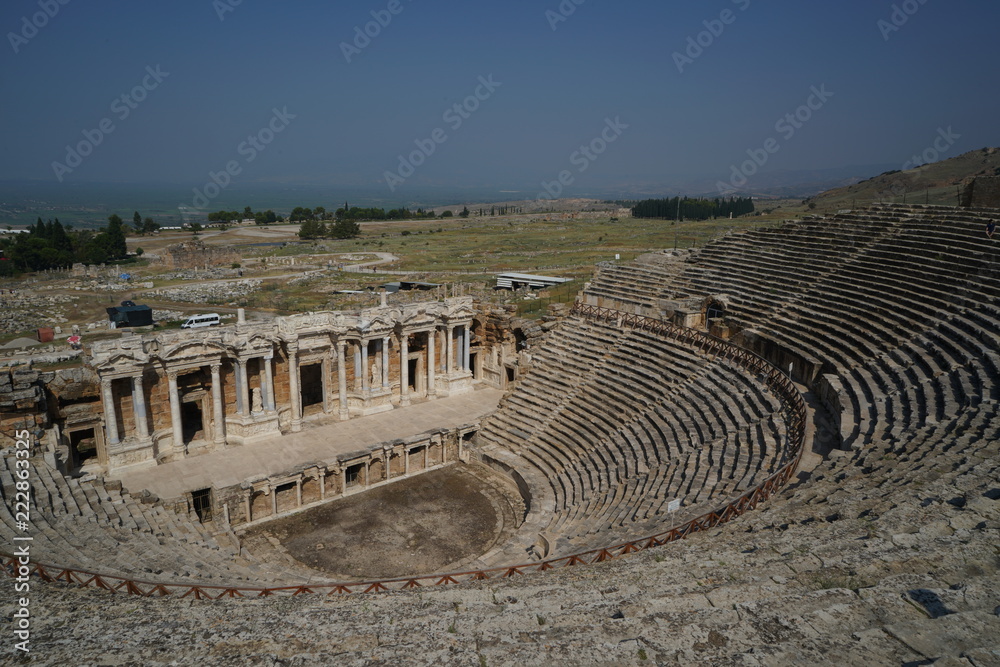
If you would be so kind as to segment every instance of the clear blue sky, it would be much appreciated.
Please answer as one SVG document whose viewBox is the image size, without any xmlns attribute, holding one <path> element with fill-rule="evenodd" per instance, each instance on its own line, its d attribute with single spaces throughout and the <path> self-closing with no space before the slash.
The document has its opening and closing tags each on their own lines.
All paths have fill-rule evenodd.
<svg viewBox="0 0 1000 667">
<path fill-rule="evenodd" d="M 52 162 L 66 162 L 66 144 L 77 145 L 106 118 L 115 126 L 77 167 L 62 175 L 66 183 L 111 182 L 200 183 L 235 160 L 240 184 L 272 182 L 375 186 L 438 127 L 448 139 L 398 188 L 404 194 L 423 185 L 520 186 L 554 180 L 563 169 L 573 173 L 575 187 L 667 182 L 683 176 L 729 177 L 732 168 L 773 136 L 781 149 L 769 156 L 764 171 L 810 169 L 875 164 L 899 164 L 932 145 L 942 127 L 961 136 L 943 157 L 1000 142 L 996 47 L 1000 4 L 985 0 L 908 0 L 906 22 L 890 33 L 894 2 L 875 0 L 829 2 L 778 0 L 651 1 L 562 0 L 576 11 L 552 27 L 560 0 L 457 1 L 399 0 L 401 11 L 348 63 L 340 46 L 391 3 L 387 0 L 357 2 L 245 0 L 104 1 L 70 0 L 34 34 L 21 20 L 42 11 L 38 0 L 7 0 L 0 9 L 3 139 L 0 149 L 0 179 L 56 180 Z M 790 138 L 776 131 L 775 122 L 807 102 L 813 85 L 833 93 Z M 445 119 L 445 111 L 476 92 L 479 76 L 501 83 L 457 129 Z M 296 116 L 250 163 L 240 144 L 269 125 L 275 108 Z M 727 9 L 732 20 L 718 36 L 700 35 L 707 47 L 679 72 L 675 57 Z M 147 66 L 169 74 L 125 118 L 118 98 L 149 79 Z M 608 118 L 629 125 L 592 161 L 573 152 L 601 136 Z"/>
</svg>

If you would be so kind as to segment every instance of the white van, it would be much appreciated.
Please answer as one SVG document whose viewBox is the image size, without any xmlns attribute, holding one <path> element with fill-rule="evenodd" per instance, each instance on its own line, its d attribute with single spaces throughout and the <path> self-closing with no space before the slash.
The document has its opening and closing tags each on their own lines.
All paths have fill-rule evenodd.
<svg viewBox="0 0 1000 667">
<path fill-rule="evenodd" d="M 219 314 L 211 314 L 194 315 L 188 318 L 181 326 L 181 328 L 196 328 L 212 326 L 216 326 L 221 324 Z"/>
</svg>

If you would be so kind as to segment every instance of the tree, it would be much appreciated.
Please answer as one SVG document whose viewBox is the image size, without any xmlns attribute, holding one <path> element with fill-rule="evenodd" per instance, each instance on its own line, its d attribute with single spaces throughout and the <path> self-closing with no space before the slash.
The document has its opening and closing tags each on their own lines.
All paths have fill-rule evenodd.
<svg viewBox="0 0 1000 667">
<path fill-rule="evenodd" d="M 464 207 L 462 212 L 458 215 L 462 218 L 468 218 L 470 214 L 469 210 L 466 205 L 466 207 Z"/>
<path fill-rule="evenodd" d="M 50 243 L 52 247 L 61 252 L 72 253 L 73 247 L 71 239 L 58 219 L 56 218 L 51 228 Z"/>
<path fill-rule="evenodd" d="M 449 218 L 453 217 L 453 212 L 450 210 L 445 210 L 445 211 L 441 213 L 441 218 Z"/>
<path fill-rule="evenodd" d="M 137 247 L 135 253 L 137 257 L 141 257 L 144 253 L 143 249 L 141 247 Z"/>
<path fill-rule="evenodd" d="M 156 232 L 161 226 L 151 218 L 147 217 L 143 223 L 143 234 L 150 234 Z"/>
<path fill-rule="evenodd" d="M 328 235 L 335 239 L 348 239 L 357 237 L 360 233 L 360 225 L 356 222 L 352 220 L 340 220 L 329 227 Z"/>
<path fill-rule="evenodd" d="M 109 259 L 119 259 L 127 257 L 127 247 L 123 221 L 117 214 L 113 214 L 108 218 L 109 224 L 103 234 L 98 237 L 104 236 L 104 248 Z"/>
<path fill-rule="evenodd" d="M 278 221 L 278 216 L 270 209 L 264 212 L 258 212 L 254 214 L 254 220 L 257 225 L 266 225 Z"/>
<path fill-rule="evenodd" d="M 135 211 L 133 215 L 133 227 L 138 235 L 143 233 L 143 221 L 142 217 L 138 211 Z"/>
<path fill-rule="evenodd" d="M 318 238 L 319 231 L 317 222 L 307 219 L 301 223 L 298 235 L 301 239 L 306 240 Z"/>
<path fill-rule="evenodd" d="M 254 218 L 254 214 L 251 207 L 250 206 L 246 206 L 243 213 L 243 219 L 252 219 Z"/>
</svg>

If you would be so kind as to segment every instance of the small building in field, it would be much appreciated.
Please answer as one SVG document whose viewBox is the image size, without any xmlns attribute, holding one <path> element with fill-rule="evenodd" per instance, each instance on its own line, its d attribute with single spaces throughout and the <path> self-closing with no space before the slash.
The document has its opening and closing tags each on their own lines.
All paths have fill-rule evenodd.
<svg viewBox="0 0 1000 667">
<path fill-rule="evenodd" d="M 110 307 L 106 309 L 109 317 L 111 328 L 140 327 L 153 325 L 153 315 L 151 307 L 144 305 L 130 306 Z"/>
<path fill-rule="evenodd" d="M 519 273 L 503 273 L 496 276 L 497 282 L 496 289 L 510 289 L 514 290 L 526 287 L 532 289 L 542 289 L 573 281 L 572 279 Z"/>
</svg>

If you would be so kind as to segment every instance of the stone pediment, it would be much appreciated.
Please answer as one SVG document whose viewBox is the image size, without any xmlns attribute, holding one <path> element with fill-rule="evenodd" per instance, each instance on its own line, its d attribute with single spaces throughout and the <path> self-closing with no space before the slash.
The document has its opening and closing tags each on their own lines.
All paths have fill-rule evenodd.
<svg viewBox="0 0 1000 667">
<path fill-rule="evenodd" d="M 92 365 L 100 376 L 124 371 L 133 368 L 142 368 L 148 361 L 147 355 L 142 354 L 138 354 L 134 351 L 124 352 L 113 353 L 102 359 L 95 359 Z"/>
<path fill-rule="evenodd" d="M 162 360 L 167 361 L 176 361 L 205 358 L 207 357 L 218 358 L 226 354 L 226 348 L 221 344 L 215 342 L 203 341 L 185 341 L 166 349 L 163 353 L 159 355 Z"/>
<path fill-rule="evenodd" d="M 260 334 L 254 334 L 246 340 L 244 344 L 239 347 L 239 352 L 244 355 L 256 352 L 267 352 L 273 349 L 275 341 Z"/>
<path fill-rule="evenodd" d="M 470 319 L 474 316 L 475 312 L 471 306 L 466 304 L 461 304 L 447 311 L 446 317 L 450 320 L 465 320 Z"/>
<path fill-rule="evenodd" d="M 399 324 L 405 328 L 409 328 L 425 326 L 433 326 L 437 320 L 437 316 L 422 309 L 408 309 L 400 313 Z"/>
</svg>

